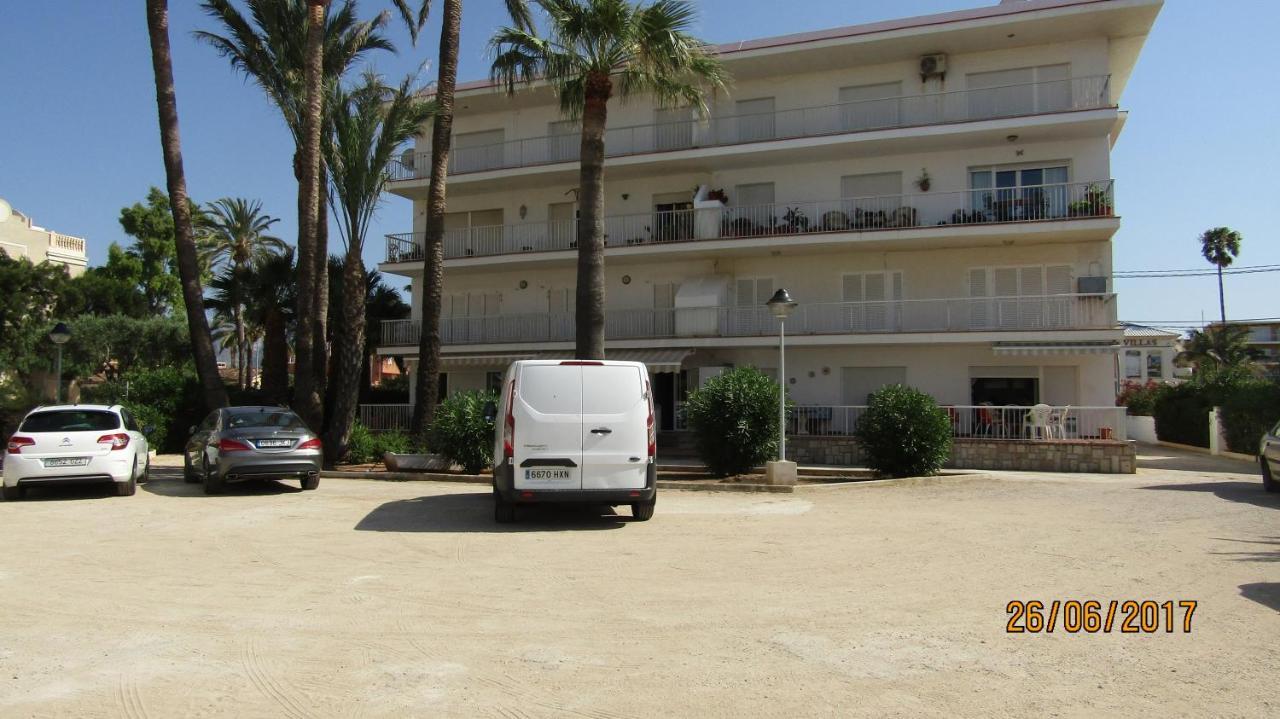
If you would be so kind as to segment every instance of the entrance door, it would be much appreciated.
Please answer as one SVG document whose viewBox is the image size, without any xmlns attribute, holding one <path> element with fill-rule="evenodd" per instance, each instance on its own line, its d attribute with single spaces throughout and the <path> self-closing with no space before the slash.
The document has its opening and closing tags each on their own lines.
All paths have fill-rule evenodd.
<svg viewBox="0 0 1280 719">
<path fill-rule="evenodd" d="M 655 409 L 657 416 L 659 431 L 673 431 L 675 427 L 675 409 L 673 401 L 675 394 L 675 373 L 663 372 L 653 375 L 652 381 Z"/>
<path fill-rule="evenodd" d="M 1039 393 L 1038 380 L 1033 378 L 976 378 L 971 380 L 972 403 L 976 405 L 987 404 L 998 406 L 1008 405 L 1031 406 L 1038 402 Z"/>
<path fill-rule="evenodd" d="M 576 202 L 549 203 L 548 210 L 549 219 L 548 236 L 550 245 L 547 249 L 569 249 L 577 246 L 574 240 L 576 236 L 578 211 Z"/>
</svg>

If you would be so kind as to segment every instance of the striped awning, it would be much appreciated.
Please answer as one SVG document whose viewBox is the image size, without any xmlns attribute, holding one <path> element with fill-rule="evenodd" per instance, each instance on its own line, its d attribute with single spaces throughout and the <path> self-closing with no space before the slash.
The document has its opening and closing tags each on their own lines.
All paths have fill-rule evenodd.
<svg viewBox="0 0 1280 719">
<path fill-rule="evenodd" d="M 572 350 L 478 355 L 441 356 L 442 369 L 446 371 L 473 368 L 503 369 L 516 360 L 533 359 L 573 359 Z M 672 373 L 680 371 L 683 360 L 693 353 L 693 349 L 675 348 L 638 348 L 626 349 L 607 349 L 607 358 L 611 360 L 644 362 L 651 373 Z"/>
<path fill-rule="evenodd" d="M 1123 346 L 1113 341 L 1106 340 L 1102 341 L 1054 342 L 998 342 L 993 345 L 994 354 L 1004 356 L 1042 356 L 1065 355 L 1107 355 L 1116 353 Z"/>
</svg>

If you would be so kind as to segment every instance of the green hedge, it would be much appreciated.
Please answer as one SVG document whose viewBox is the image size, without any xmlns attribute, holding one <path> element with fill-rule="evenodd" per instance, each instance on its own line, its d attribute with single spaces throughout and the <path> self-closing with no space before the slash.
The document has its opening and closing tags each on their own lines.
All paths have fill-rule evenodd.
<svg viewBox="0 0 1280 719">
<path fill-rule="evenodd" d="M 410 452 L 411 444 L 409 437 L 401 432 L 371 432 L 358 421 L 353 424 L 348 444 L 348 454 L 346 461 L 355 464 L 367 464 L 381 462 L 384 454 L 388 452 L 402 454 Z"/>
<path fill-rule="evenodd" d="M 1221 418 L 1228 447 L 1231 451 L 1247 454 L 1257 454 L 1260 438 L 1280 421 L 1280 384 L 1268 381 L 1254 381 L 1238 387 L 1223 400 Z"/>
<path fill-rule="evenodd" d="M 132 412 L 141 426 L 150 425 L 152 430 L 146 437 L 152 448 L 163 453 L 177 453 L 183 450 L 190 426 L 200 423 L 206 413 L 203 407 L 201 386 L 193 368 L 189 364 L 155 369 L 135 369 L 121 375 L 119 379 L 83 389 L 82 401 L 86 403 L 121 404 Z"/>
<path fill-rule="evenodd" d="M 1159 440 L 1202 447 L 1209 447 L 1208 412 L 1214 405 L 1214 397 L 1217 393 L 1195 383 L 1186 383 L 1170 387 L 1159 395 L 1154 402 L 1153 415 L 1155 419 L 1157 436 Z"/>
<path fill-rule="evenodd" d="M 711 379 L 703 387 L 691 392 L 685 406 L 686 423 L 694 434 L 697 453 L 713 475 L 722 477 L 745 473 L 777 456 L 779 429 L 779 385 L 752 366 L 733 369 Z"/>
<path fill-rule="evenodd" d="M 498 397 L 495 392 L 465 391 L 452 394 L 438 405 L 428 433 L 428 442 L 431 449 L 463 467 L 466 472 L 475 474 L 492 465 L 495 436 L 495 421 L 485 416 L 485 405 L 496 404 Z"/>
<path fill-rule="evenodd" d="M 1234 374 L 1203 378 L 1176 386 L 1164 388 L 1158 392 L 1154 404 L 1157 437 L 1162 440 L 1203 447 L 1209 447 L 1208 413 L 1214 406 L 1222 408 L 1221 420 L 1228 450 L 1254 455 L 1260 437 L 1280 420 L 1280 383 Z"/>
</svg>

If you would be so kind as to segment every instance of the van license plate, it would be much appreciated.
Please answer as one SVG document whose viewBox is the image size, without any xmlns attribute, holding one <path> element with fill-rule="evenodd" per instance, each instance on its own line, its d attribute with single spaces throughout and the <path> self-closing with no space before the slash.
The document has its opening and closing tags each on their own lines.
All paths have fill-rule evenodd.
<svg viewBox="0 0 1280 719">
<path fill-rule="evenodd" d="M 556 480 L 571 479 L 570 469 L 525 469 L 525 480 Z"/>
<path fill-rule="evenodd" d="M 43 464 L 45 468 L 54 467 L 84 466 L 88 464 L 91 459 L 87 457 L 66 457 L 62 458 L 52 458 L 43 460 Z"/>
</svg>

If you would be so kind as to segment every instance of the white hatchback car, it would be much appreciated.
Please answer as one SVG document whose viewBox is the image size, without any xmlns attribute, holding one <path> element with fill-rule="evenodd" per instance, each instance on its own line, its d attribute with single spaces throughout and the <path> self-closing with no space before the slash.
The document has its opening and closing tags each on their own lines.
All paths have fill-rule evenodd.
<svg viewBox="0 0 1280 719">
<path fill-rule="evenodd" d="M 36 408 L 26 415 L 17 431 L 8 441 L 3 468 L 3 499 L 9 500 L 21 499 L 29 486 L 78 483 L 113 483 L 116 494 L 122 496 L 134 495 L 137 481 L 145 481 L 149 472 L 148 444 L 141 429 L 128 411 L 119 405 L 63 405 Z"/>
</svg>

